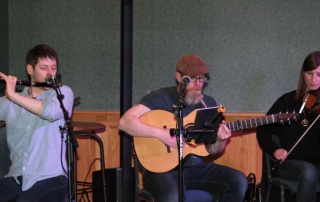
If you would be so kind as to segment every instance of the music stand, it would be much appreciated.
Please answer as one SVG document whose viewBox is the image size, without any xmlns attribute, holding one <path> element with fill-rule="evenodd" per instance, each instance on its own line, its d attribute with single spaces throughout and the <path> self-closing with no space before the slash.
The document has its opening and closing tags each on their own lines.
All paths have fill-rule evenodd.
<svg viewBox="0 0 320 202">
<path fill-rule="evenodd" d="M 193 127 L 191 130 L 187 129 L 186 134 L 186 139 L 189 143 L 189 140 L 193 140 L 193 143 L 197 144 L 202 143 L 214 143 L 216 140 L 220 122 L 221 122 L 222 117 L 222 113 L 217 109 L 221 106 L 215 106 L 217 107 L 202 108 L 197 110 L 195 119 Z"/>
</svg>

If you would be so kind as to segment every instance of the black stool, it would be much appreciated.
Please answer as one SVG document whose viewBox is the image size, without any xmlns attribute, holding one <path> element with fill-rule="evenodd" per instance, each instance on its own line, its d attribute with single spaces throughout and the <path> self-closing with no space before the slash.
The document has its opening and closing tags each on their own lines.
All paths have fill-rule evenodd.
<svg viewBox="0 0 320 202">
<path fill-rule="evenodd" d="M 81 191 L 81 192 L 85 190 L 91 190 L 95 188 L 99 188 L 103 187 L 104 197 L 104 202 L 107 202 L 107 198 L 106 194 L 107 192 L 106 188 L 105 175 L 104 169 L 105 170 L 104 149 L 103 143 L 101 139 L 96 133 L 100 133 L 105 131 L 106 129 L 105 125 L 101 124 L 102 123 L 90 122 L 72 122 L 73 130 L 74 134 L 79 137 L 91 137 L 96 141 L 98 142 L 100 149 L 101 168 L 103 180 L 101 185 L 97 185 L 97 186 L 92 183 L 77 181 L 77 164 L 76 160 L 73 161 L 74 173 L 74 183 L 76 188 L 76 192 Z M 77 184 L 81 184 L 84 186 L 92 186 L 88 188 L 77 189 Z M 74 159 L 76 159 L 76 150 L 74 153 Z M 75 195 L 75 201 L 77 201 L 77 192 Z"/>
</svg>

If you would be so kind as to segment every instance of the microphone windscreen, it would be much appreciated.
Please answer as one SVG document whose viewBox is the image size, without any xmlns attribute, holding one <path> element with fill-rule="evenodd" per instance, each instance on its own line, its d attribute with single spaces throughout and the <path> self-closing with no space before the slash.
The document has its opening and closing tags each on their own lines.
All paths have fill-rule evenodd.
<svg viewBox="0 0 320 202">
<path fill-rule="evenodd" d="M 191 82 L 191 78 L 188 76 L 183 76 L 182 79 L 182 84 L 187 85 Z"/>
</svg>

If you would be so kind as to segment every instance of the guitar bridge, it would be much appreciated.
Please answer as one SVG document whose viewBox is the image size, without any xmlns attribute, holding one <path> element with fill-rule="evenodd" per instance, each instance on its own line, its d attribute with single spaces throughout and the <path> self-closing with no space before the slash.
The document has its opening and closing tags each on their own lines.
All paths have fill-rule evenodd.
<svg viewBox="0 0 320 202">
<path fill-rule="evenodd" d="M 165 145 L 167 149 L 167 153 L 171 153 L 171 151 L 170 146 L 169 146 L 165 144 Z M 171 135 L 172 131 L 170 128 L 170 134 L 172 137 L 172 133 Z M 167 128 L 166 124 L 165 126 L 164 124 L 163 128 Z"/>
<path fill-rule="evenodd" d="M 165 145 L 167 149 L 167 153 L 171 153 L 171 150 L 169 146 L 167 145 Z"/>
</svg>

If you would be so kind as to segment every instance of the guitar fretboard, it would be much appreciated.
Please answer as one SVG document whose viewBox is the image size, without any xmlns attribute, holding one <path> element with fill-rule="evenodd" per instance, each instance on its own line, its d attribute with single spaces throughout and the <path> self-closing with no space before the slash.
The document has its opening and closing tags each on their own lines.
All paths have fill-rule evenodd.
<svg viewBox="0 0 320 202">
<path fill-rule="evenodd" d="M 242 130 L 248 128 L 250 128 L 262 125 L 279 122 L 280 123 L 282 122 L 286 122 L 286 118 L 287 119 L 289 120 L 292 115 L 288 116 L 288 117 L 286 116 L 290 114 L 274 114 L 270 115 L 244 120 L 239 120 L 231 122 L 226 123 L 227 127 L 232 131 Z M 294 113 L 294 115 L 298 116 L 298 113 Z"/>
</svg>

